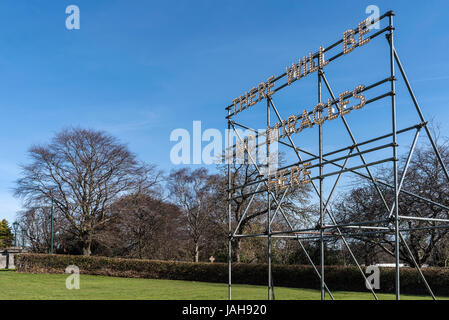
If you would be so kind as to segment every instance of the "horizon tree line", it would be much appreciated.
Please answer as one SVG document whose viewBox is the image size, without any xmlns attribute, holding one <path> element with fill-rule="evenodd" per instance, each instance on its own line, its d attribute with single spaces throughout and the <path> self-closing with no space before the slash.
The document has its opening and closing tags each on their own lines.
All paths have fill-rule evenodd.
<svg viewBox="0 0 449 320">
<path fill-rule="evenodd" d="M 50 247 L 51 201 L 54 203 L 54 235 L 55 253 L 128 257 L 145 259 L 206 261 L 213 255 L 216 261 L 226 261 L 228 232 L 227 209 L 227 178 L 225 165 L 218 165 L 214 173 L 204 168 L 181 168 L 165 174 L 154 165 L 141 162 L 124 144 L 105 132 L 79 128 L 69 128 L 57 133 L 48 144 L 30 146 L 28 152 L 32 163 L 21 166 L 22 172 L 15 189 L 15 195 L 23 200 L 24 209 L 18 213 L 18 221 L 26 233 L 29 250 L 36 252 L 48 252 Z M 404 187 L 417 194 L 448 206 L 448 184 L 442 179 L 441 168 L 429 148 L 425 146 L 416 150 L 416 155 L 407 172 Z M 358 181 L 352 189 L 339 197 L 332 206 L 333 214 L 340 223 L 379 218 L 385 210 L 372 185 L 366 181 Z M 406 240 L 419 264 L 446 265 L 449 257 L 449 235 L 447 229 L 433 229 L 429 231 L 416 231 L 407 235 Z M 315 226 L 319 213 L 317 206 L 311 200 L 310 186 L 304 185 L 285 193 L 284 212 L 294 226 Z M 392 238 L 386 234 L 350 239 L 349 243 L 355 254 L 366 264 L 391 260 L 393 256 Z M 264 263 L 266 258 L 266 240 L 254 238 L 233 241 L 233 260 L 237 262 Z M 263 217 L 268 209 L 263 194 L 257 194 L 239 227 L 238 233 L 263 233 L 267 227 Z M 275 239 L 272 244 L 273 263 L 309 263 L 296 241 Z M 448 218 L 448 212 L 401 193 L 400 198 L 401 215 L 412 209 L 414 215 L 425 217 Z M 241 218 L 256 184 L 236 192 L 232 199 L 232 224 L 233 230 Z M 352 264 L 351 259 L 339 240 L 327 242 L 326 264 Z M 231 177 L 238 185 L 259 179 L 255 166 L 246 164 L 231 165 Z M 319 244 L 312 241 L 304 245 L 311 257 L 318 262 L 319 256 Z M 439 139 L 439 148 L 445 163 L 449 164 L 449 145 L 446 139 Z M 392 179 L 388 169 L 382 168 L 375 174 L 386 183 Z M 273 222 L 273 229 L 288 229 L 287 224 L 280 219 Z M 406 222 L 409 227 L 426 225 L 423 221 Z M 407 263 L 411 262 L 407 253 L 401 250 L 401 259 Z M 386 199 L 392 199 L 392 190 L 383 188 Z M 272 201 L 272 211 L 277 205 Z"/>
</svg>

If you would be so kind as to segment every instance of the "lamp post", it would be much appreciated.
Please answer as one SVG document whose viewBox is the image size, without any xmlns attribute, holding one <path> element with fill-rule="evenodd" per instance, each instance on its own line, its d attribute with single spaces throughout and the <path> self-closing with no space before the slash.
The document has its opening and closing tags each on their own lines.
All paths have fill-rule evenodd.
<svg viewBox="0 0 449 320">
<path fill-rule="evenodd" d="M 23 228 L 21 229 L 22 235 L 22 251 L 25 247 L 25 229 Z"/>
<path fill-rule="evenodd" d="M 54 199 L 52 196 L 51 201 L 51 246 L 50 253 L 53 254 L 54 248 Z"/>
<path fill-rule="evenodd" d="M 16 220 L 13 224 L 14 236 L 14 247 L 17 247 L 17 232 L 19 223 Z"/>
</svg>

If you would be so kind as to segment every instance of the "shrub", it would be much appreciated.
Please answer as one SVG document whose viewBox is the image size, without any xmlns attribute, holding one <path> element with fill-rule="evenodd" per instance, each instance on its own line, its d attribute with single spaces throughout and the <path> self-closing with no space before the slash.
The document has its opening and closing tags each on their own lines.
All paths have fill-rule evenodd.
<svg viewBox="0 0 449 320">
<path fill-rule="evenodd" d="M 16 270 L 20 272 L 35 273 L 64 273 L 67 266 L 74 265 L 79 266 L 81 274 L 100 275 L 123 277 L 181 280 L 227 283 L 228 279 L 228 267 L 226 263 L 199 263 L 113 258 L 63 255 L 32 254 L 17 254 L 15 258 Z M 274 286 L 318 289 L 320 284 L 318 276 L 312 266 L 298 265 L 272 265 L 273 282 Z M 326 284 L 331 291 L 367 291 L 364 281 L 357 267 L 326 266 L 325 275 Z M 268 281 L 267 270 L 267 264 L 253 264 L 233 263 L 232 270 L 232 282 L 242 284 L 266 285 Z M 422 270 L 435 295 L 449 296 L 449 269 L 441 268 L 427 268 Z M 409 268 L 401 268 L 401 292 L 412 294 L 427 294 L 426 289 L 415 269 Z M 380 291 L 393 293 L 395 284 L 395 268 L 381 268 L 380 277 Z"/>
</svg>

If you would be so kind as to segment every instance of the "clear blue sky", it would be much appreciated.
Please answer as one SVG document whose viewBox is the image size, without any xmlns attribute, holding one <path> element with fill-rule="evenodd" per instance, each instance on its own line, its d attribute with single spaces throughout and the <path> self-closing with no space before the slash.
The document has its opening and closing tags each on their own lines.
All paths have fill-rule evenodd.
<svg viewBox="0 0 449 320">
<path fill-rule="evenodd" d="M 449 6 L 447 1 L 263 1 L 204 1 L 71 0 L 31 1 L 3 0 L 0 5 L 0 139 L 2 148 L 0 163 L 0 217 L 12 221 L 21 203 L 11 195 L 19 171 L 18 164 L 28 162 L 26 152 L 30 145 L 47 142 L 59 129 L 69 126 L 81 126 L 105 130 L 116 136 L 143 160 L 159 165 L 161 169 L 170 170 L 169 152 L 173 144 L 169 140 L 170 132 L 176 128 L 191 129 L 193 120 L 201 120 L 204 128 L 225 129 L 224 108 L 234 98 L 270 76 L 282 73 L 285 67 L 309 52 L 338 40 L 343 32 L 365 18 L 365 7 L 370 4 L 378 5 L 382 13 L 391 9 L 396 12 L 395 23 L 397 27 L 396 46 L 427 117 L 435 117 L 448 135 L 449 70 L 447 17 Z M 68 31 L 65 27 L 65 8 L 72 3 L 81 9 L 81 30 Z M 327 75 L 344 83 L 351 69 L 350 65 L 346 70 L 338 70 Z M 354 54 L 354 61 L 367 65 L 372 62 Z M 337 92 L 346 89 L 345 85 L 336 85 Z M 354 128 L 361 128 L 365 124 L 357 122 Z M 348 81 L 348 89 L 353 89 L 353 81 Z"/>
</svg>

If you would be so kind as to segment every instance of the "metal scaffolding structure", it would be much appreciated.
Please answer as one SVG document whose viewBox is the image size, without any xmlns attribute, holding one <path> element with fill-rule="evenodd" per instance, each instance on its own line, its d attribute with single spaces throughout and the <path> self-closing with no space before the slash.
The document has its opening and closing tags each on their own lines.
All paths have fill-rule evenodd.
<svg viewBox="0 0 449 320">
<path fill-rule="evenodd" d="M 272 239 L 289 239 L 297 241 L 320 281 L 321 300 L 324 300 L 326 291 L 330 298 L 335 299 L 325 282 L 325 241 L 332 239 L 340 239 L 360 272 L 362 280 L 369 284 L 362 268 L 354 254 L 347 239 L 370 234 L 390 234 L 394 240 L 395 277 L 396 299 L 400 300 L 400 248 L 401 244 L 410 257 L 430 295 L 435 300 L 435 296 L 402 234 L 419 229 L 401 227 L 400 222 L 405 220 L 426 221 L 440 224 L 427 227 L 419 227 L 420 230 L 435 228 L 449 228 L 449 219 L 434 219 L 426 217 L 403 216 L 399 214 L 399 197 L 401 193 L 442 209 L 448 211 L 449 207 L 409 191 L 401 189 L 420 134 L 423 128 L 448 182 L 449 174 L 429 129 L 402 65 L 394 45 L 394 13 L 390 11 L 375 19 L 367 22 L 367 25 L 353 29 L 353 36 L 365 29 L 370 25 L 385 19 L 389 23 L 386 27 L 374 32 L 363 41 L 369 41 L 381 35 L 385 35 L 388 43 L 389 53 L 389 74 L 387 78 L 362 88 L 357 92 L 362 93 L 389 83 L 388 91 L 368 100 L 364 101 L 365 105 L 381 100 L 391 102 L 391 132 L 362 142 L 356 139 L 338 104 L 351 94 L 336 96 L 325 74 L 321 59 L 323 54 L 343 44 L 345 49 L 329 58 L 328 63 L 346 54 L 347 47 L 344 38 L 310 56 L 312 67 L 316 67 L 317 81 L 317 103 L 322 105 L 322 89 L 327 90 L 331 98 L 327 106 L 337 105 L 338 114 L 352 143 L 352 145 L 325 153 L 323 149 L 323 122 L 314 125 L 318 130 L 318 154 L 296 146 L 289 127 L 284 137 L 286 141 L 278 139 L 278 143 L 293 150 L 298 162 L 278 169 L 276 174 L 283 170 L 313 162 L 307 169 L 315 168 L 320 173 L 310 177 L 308 182 L 319 199 L 319 219 L 316 227 L 304 228 L 296 228 L 283 208 L 284 197 L 291 186 L 279 193 L 270 189 L 270 172 L 257 163 L 249 149 L 245 153 L 249 165 L 253 166 L 259 174 L 256 180 L 238 186 L 232 177 L 232 164 L 228 159 L 228 270 L 229 274 L 228 295 L 231 300 L 232 274 L 232 242 L 238 238 L 267 238 L 268 288 L 268 300 L 272 298 L 273 291 L 271 251 Z M 370 182 L 385 207 L 385 215 L 383 219 L 372 221 L 361 221 L 350 223 L 339 223 L 329 209 L 329 204 L 344 173 L 351 173 Z M 396 85 L 396 68 L 398 68 L 412 101 L 419 120 L 415 125 L 404 128 L 397 129 Z M 240 226 L 251 206 L 256 193 L 266 195 L 266 232 L 251 234 L 238 234 Z M 234 157 L 239 147 L 249 145 L 236 128 L 241 128 L 253 131 L 257 138 L 261 133 L 233 119 L 238 112 L 235 103 L 227 106 L 228 144 L 227 152 Z M 266 127 L 271 128 L 270 120 L 273 115 L 282 123 L 287 123 L 274 103 L 273 94 L 291 84 L 288 71 L 271 79 L 271 95 L 266 93 Z M 250 199 L 239 221 L 233 221 L 232 208 L 233 200 L 239 197 L 235 192 L 251 185 L 254 191 L 247 195 Z M 405 166 L 400 173 L 398 169 L 398 147 L 397 136 L 407 132 L 415 133 L 407 156 Z M 393 184 L 376 179 L 372 167 L 384 163 L 391 163 Z M 318 265 L 314 262 L 304 246 L 304 241 L 320 241 L 320 260 Z M 391 150 L 391 156 L 371 162 L 367 162 L 366 155 L 379 150 Z M 327 198 L 323 195 L 323 181 L 332 175 L 337 177 Z M 273 231 L 271 227 L 275 217 L 280 215 L 289 230 Z M 267 159 L 270 154 L 270 128 L 265 131 Z M 393 191 L 393 202 L 389 205 L 381 188 Z M 352 167 L 346 167 L 350 158 L 359 158 L 362 164 Z M 231 130 L 236 136 L 239 143 L 233 144 L 231 140 Z M 369 147 L 373 142 L 389 141 L 380 146 Z M 333 167 L 335 171 L 324 173 L 324 167 Z M 285 83 L 276 87 L 273 85 L 287 78 Z M 363 44 L 360 36 L 359 44 L 352 43 L 354 48 Z M 370 286 L 371 294 L 377 299 L 374 289 Z M 319 63 L 314 65 L 312 59 L 318 59 Z M 328 225 L 325 224 L 325 218 L 332 222 Z M 339 153 L 344 155 L 331 158 Z M 240 104 L 240 111 L 245 109 Z M 249 109 L 248 100 L 245 107 Z M 369 148 L 362 151 L 362 147 Z"/>
</svg>

